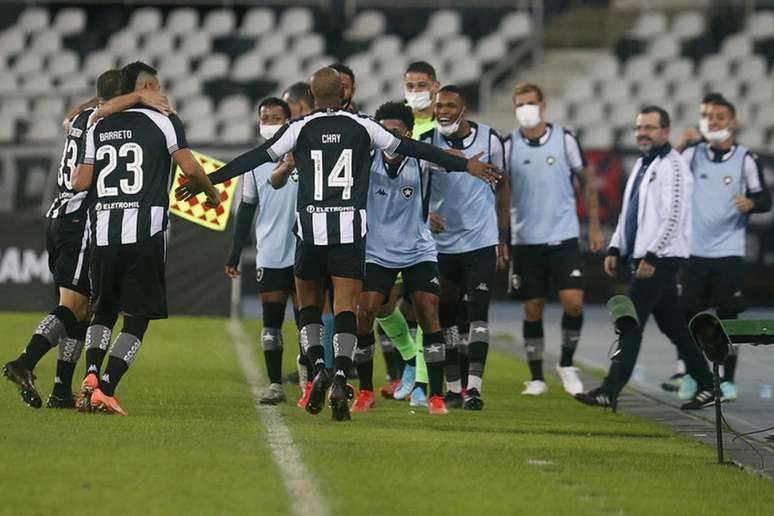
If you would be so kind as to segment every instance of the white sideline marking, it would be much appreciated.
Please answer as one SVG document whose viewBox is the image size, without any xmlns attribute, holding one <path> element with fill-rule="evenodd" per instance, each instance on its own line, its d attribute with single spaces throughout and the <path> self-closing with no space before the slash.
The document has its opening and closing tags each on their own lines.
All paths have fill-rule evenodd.
<svg viewBox="0 0 774 516">
<path fill-rule="evenodd" d="M 268 443 L 273 457 L 279 468 L 281 476 L 294 512 L 297 516 L 327 516 L 329 511 L 319 492 L 316 482 L 302 461 L 289 430 L 276 407 L 259 403 L 261 380 L 260 366 L 251 353 L 249 340 L 239 320 L 231 318 L 227 324 L 229 334 L 233 342 L 242 371 L 251 391 L 260 421 L 266 429 Z"/>
</svg>

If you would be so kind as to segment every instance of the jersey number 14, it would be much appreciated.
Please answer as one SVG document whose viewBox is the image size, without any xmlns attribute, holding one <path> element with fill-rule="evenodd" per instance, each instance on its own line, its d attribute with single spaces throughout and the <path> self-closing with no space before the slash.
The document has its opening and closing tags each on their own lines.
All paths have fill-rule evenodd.
<svg viewBox="0 0 774 516">
<path fill-rule="evenodd" d="M 352 149 L 343 149 L 327 178 L 327 186 L 330 188 L 343 188 L 341 196 L 342 200 L 350 200 L 353 183 L 352 166 Z M 314 200 L 318 201 L 323 200 L 324 181 L 323 160 L 322 150 L 311 150 L 311 157 L 314 163 L 314 176 L 315 180 L 314 189 Z"/>
</svg>

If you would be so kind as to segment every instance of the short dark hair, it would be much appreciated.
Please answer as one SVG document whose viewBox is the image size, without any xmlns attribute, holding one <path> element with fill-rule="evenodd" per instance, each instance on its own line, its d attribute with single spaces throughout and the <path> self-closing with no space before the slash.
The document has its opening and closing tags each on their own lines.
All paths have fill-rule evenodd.
<svg viewBox="0 0 774 516">
<path fill-rule="evenodd" d="M 712 106 L 721 106 L 727 108 L 731 114 L 732 118 L 736 118 L 736 113 L 735 106 L 729 101 L 722 97 L 721 99 L 709 102 Z"/>
<path fill-rule="evenodd" d="M 412 131 L 414 126 L 414 117 L 412 109 L 403 102 L 388 102 L 381 105 L 376 111 L 374 117 L 377 121 L 381 121 L 389 119 L 401 120 L 406 126 L 409 131 Z"/>
<path fill-rule="evenodd" d="M 438 94 L 445 92 L 454 93 L 458 95 L 462 99 L 463 103 L 466 103 L 466 99 L 465 95 L 460 87 L 452 84 L 453 85 L 446 85 L 442 87 L 438 90 Z"/>
<path fill-rule="evenodd" d="M 341 74 L 345 74 L 349 76 L 353 84 L 355 84 L 355 75 L 352 69 L 346 65 L 342 63 L 334 63 L 328 66 L 332 68 Z"/>
<path fill-rule="evenodd" d="M 405 73 L 405 74 L 412 73 L 421 73 L 425 74 L 434 81 L 437 80 L 436 71 L 432 65 L 425 61 L 417 61 L 410 63 Z"/>
<path fill-rule="evenodd" d="M 663 128 L 667 128 L 670 127 L 670 119 L 669 115 L 666 110 L 658 106 L 654 105 L 650 105 L 641 109 L 639 113 L 642 114 L 658 113 L 660 126 Z"/>
<path fill-rule="evenodd" d="M 304 102 L 310 107 L 314 107 L 314 98 L 311 93 L 310 85 L 305 82 L 296 82 L 290 86 L 283 92 L 283 96 L 287 95 L 292 102 Z"/>
<path fill-rule="evenodd" d="M 722 94 L 718 92 L 712 92 L 705 94 L 701 101 L 702 104 L 708 104 L 706 103 L 714 104 L 718 102 L 725 102 L 726 100 Z"/>
<path fill-rule="evenodd" d="M 264 106 L 277 106 L 281 108 L 286 118 L 291 118 L 291 111 L 287 103 L 281 99 L 277 97 L 269 97 L 264 99 L 259 103 L 258 109 L 259 113 Z"/>
<path fill-rule="evenodd" d="M 121 90 L 121 72 L 117 69 L 112 69 L 102 73 L 97 79 L 96 88 L 97 97 L 103 101 L 107 101 L 119 95 Z"/>
<path fill-rule="evenodd" d="M 121 70 L 121 93 L 126 94 L 135 90 L 137 79 L 140 73 L 144 72 L 154 76 L 158 76 L 158 72 L 156 69 L 145 63 L 140 61 L 137 61 L 124 66 Z"/>
</svg>

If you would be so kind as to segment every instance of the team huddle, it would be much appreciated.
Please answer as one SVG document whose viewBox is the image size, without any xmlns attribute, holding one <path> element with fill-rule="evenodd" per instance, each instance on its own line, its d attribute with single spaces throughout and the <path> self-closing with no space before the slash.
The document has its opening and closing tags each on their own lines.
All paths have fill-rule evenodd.
<svg viewBox="0 0 774 516">
<path fill-rule="evenodd" d="M 531 375 L 521 394 L 537 396 L 545 393 L 543 308 L 553 287 L 563 308 L 561 353 L 556 370 L 566 392 L 587 405 L 610 406 L 630 377 L 639 351 L 644 323 L 651 313 L 675 346 L 686 369 L 664 386 L 680 390 L 686 409 L 704 408 L 714 401 L 708 367 L 687 330 L 686 317 L 713 306 L 726 319 L 744 310 L 740 295 L 747 213 L 770 210 L 771 200 L 756 158 L 734 140 L 735 116 L 733 105 L 720 96 L 704 99 L 707 121 L 681 155 L 669 145 L 669 114 L 653 105 L 637 113 L 635 135 L 642 153 L 624 191 L 623 209 L 604 264 L 609 276 L 631 270 L 630 291 L 641 325 L 621 334 L 619 356 L 601 387 L 586 392 L 572 361 L 582 332 L 585 276 L 576 203 L 576 186 L 589 213 L 588 246 L 593 253 L 603 249 L 594 176 L 573 133 L 544 119 L 545 99 L 539 85 L 522 83 L 514 88 L 513 103 L 518 127 L 504 138 L 485 124 L 467 119 L 465 92 L 454 85 L 441 86 L 430 63 L 413 62 L 404 73 L 405 101 L 383 103 L 373 117 L 356 111 L 354 73 L 337 63 L 259 104 L 260 134 L 267 141 L 206 176 L 188 148 L 183 127 L 160 90 L 157 70 L 138 62 L 99 76 L 95 101 L 74 110 L 67 119 L 67 140 L 58 178 L 59 194 L 47 215 L 47 240 L 51 269 L 60 294 L 59 305 L 42 321 L 22 354 L 3 368 L 29 406 L 42 407 L 32 370 L 47 351 L 58 346 L 57 374 L 46 406 L 125 415 L 114 389 L 138 354 L 149 320 L 167 317 L 164 270 L 170 174 L 177 163 L 188 180 L 174 192 L 184 201 L 204 192 L 209 207 L 220 203 L 215 184 L 243 175 L 243 188 L 226 275 L 237 277 L 242 249 L 251 230 L 255 233 L 257 282 L 263 308 L 262 347 L 270 384 L 261 395 L 261 404 L 283 403 L 282 330 L 288 298 L 292 299 L 298 332 L 299 407 L 318 415 L 328 403 L 337 422 L 375 407 L 374 360 L 378 335 L 390 379 L 380 395 L 427 408 L 430 414 L 446 414 L 449 408 L 483 410 L 483 380 L 490 340 L 489 307 L 497 270 L 509 268 L 509 287 L 523 303 L 523 335 Z M 70 392 L 75 365 L 85 347 L 86 371 L 78 394 Z M 732 400 L 735 362 L 728 362 L 723 381 Z M 677 298 L 677 277 L 682 267 L 683 298 Z M 115 339 L 111 336 L 120 313 L 124 324 Z M 357 394 L 347 380 L 358 377 Z"/>
</svg>

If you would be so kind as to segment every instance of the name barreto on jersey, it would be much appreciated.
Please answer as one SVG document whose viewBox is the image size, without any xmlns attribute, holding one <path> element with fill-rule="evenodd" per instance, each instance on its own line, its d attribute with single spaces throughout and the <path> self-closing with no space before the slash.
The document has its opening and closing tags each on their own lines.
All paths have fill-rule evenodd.
<svg viewBox="0 0 774 516">
<path fill-rule="evenodd" d="M 103 142 L 111 140 L 119 140 L 132 139 L 132 130 L 128 129 L 123 130 L 109 131 L 103 133 L 99 133 L 100 142 Z"/>
</svg>

